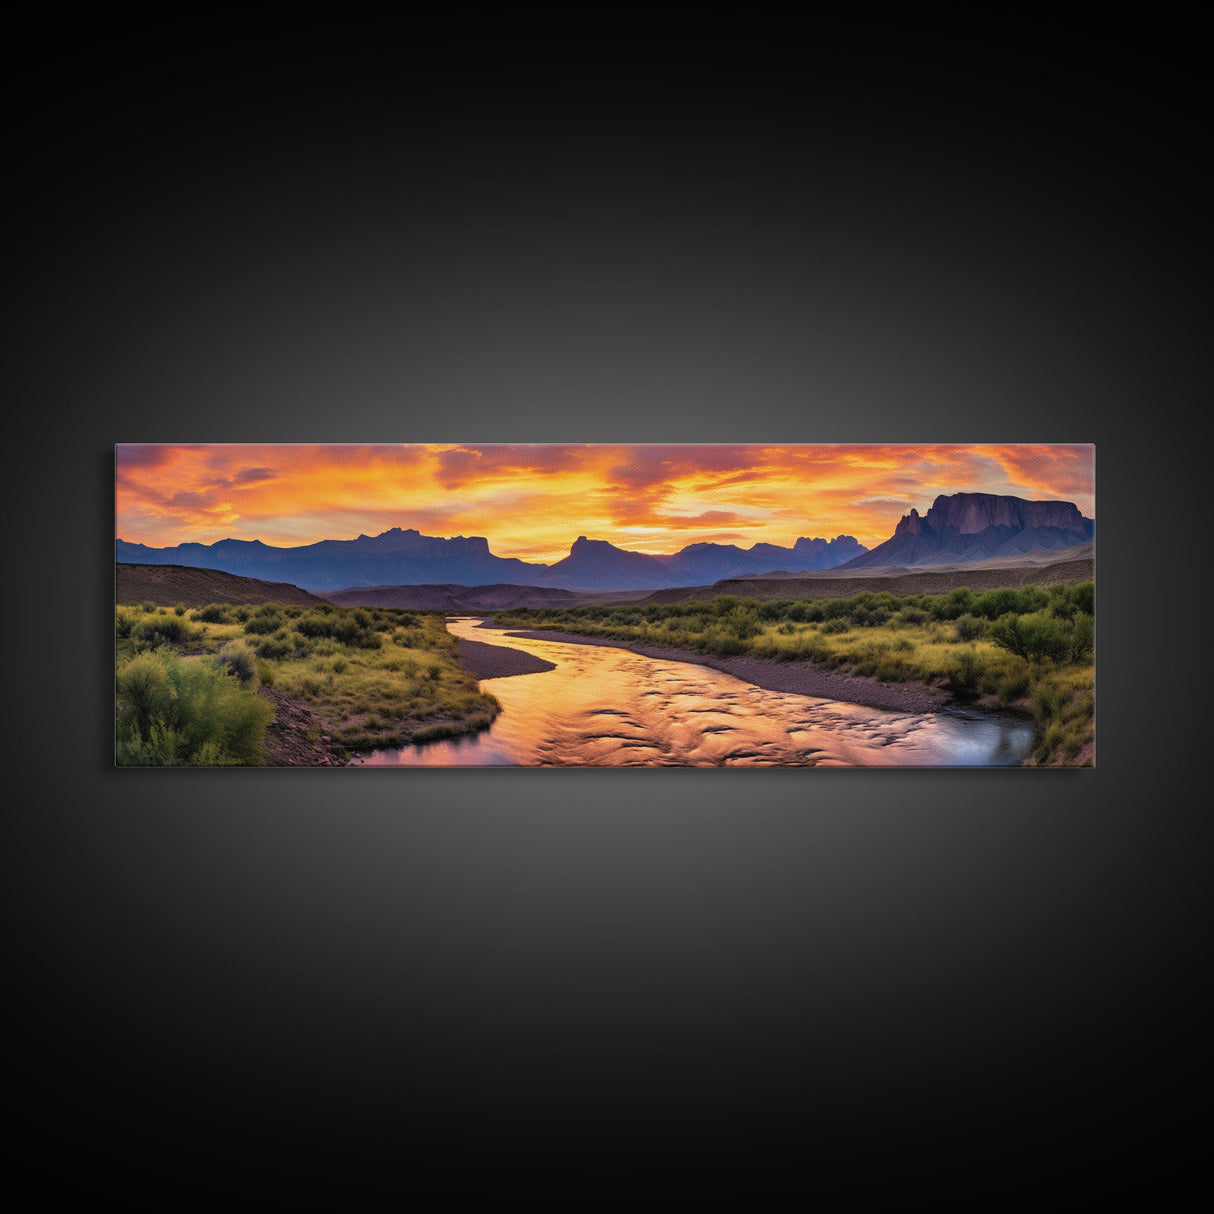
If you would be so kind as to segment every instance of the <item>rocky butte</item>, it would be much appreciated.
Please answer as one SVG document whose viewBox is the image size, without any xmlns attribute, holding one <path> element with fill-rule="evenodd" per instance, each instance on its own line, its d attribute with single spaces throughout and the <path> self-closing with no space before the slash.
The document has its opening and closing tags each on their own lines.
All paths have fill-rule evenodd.
<svg viewBox="0 0 1214 1214">
<path fill-rule="evenodd" d="M 1094 537 L 1094 520 L 1084 517 L 1074 503 L 1048 500 L 1038 501 L 1016 497 L 978 493 L 939 495 L 923 517 L 914 508 L 900 520 L 891 539 L 838 567 L 839 571 L 894 565 L 927 565 L 1015 556 L 1038 550 L 1065 549 L 1086 542 Z"/>
</svg>

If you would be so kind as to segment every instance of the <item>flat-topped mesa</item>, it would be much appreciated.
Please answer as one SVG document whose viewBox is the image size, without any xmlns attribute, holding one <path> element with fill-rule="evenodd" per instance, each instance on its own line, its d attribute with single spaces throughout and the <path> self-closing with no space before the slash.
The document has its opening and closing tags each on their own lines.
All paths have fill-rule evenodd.
<svg viewBox="0 0 1214 1214">
<path fill-rule="evenodd" d="M 591 540 L 583 534 L 575 540 L 570 550 L 571 555 L 580 551 L 603 551 L 614 547 L 609 541 L 601 540 Z"/>
<path fill-rule="evenodd" d="M 938 496 L 923 516 L 914 508 L 900 519 L 890 539 L 837 568 L 848 571 L 885 566 L 912 566 L 985 561 L 995 557 L 1021 558 L 1035 551 L 1061 550 L 1088 542 L 1094 537 L 1094 521 L 1083 516 L 1075 503 L 1063 501 L 1036 501 L 1005 495 L 966 492 Z"/>
<path fill-rule="evenodd" d="M 1077 506 L 1072 502 L 1027 500 L 1018 497 L 978 493 L 958 493 L 938 496 L 921 522 L 936 532 L 951 529 L 963 534 L 975 534 L 991 527 L 1031 528 L 1052 527 L 1067 531 L 1085 531 L 1085 521 Z M 905 522 L 910 522 L 909 532 L 918 516 L 913 509 Z"/>
</svg>

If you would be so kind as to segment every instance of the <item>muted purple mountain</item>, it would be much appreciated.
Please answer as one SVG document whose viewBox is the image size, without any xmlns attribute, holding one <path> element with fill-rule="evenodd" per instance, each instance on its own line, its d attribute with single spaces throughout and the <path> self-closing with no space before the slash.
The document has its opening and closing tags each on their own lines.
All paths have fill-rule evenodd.
<svg viewBox="0 0 1214 1214">
<path fill-rule="evenodd" d="M 1094 538 L 1094 521 L 1081 515 L 1075 504 L 1061 501 L 1034 501 L 1016 497 L 976 493 L 941 494 L 923 517 L 914 509 L 900 520 L 891 538 L 840 566 L 840 572 L 884 566 L 928 566 L 1018 556 L 1032 551 L 1069 548 Z"/>
<path fill-rule="evenodd" d="M 748 549 L 711 543 L 691 544 L 675 554 L 658 556 L 622 550 L 605 541 L 578 537 L 568 556 L 550 566 L 492 555 L 485 537 L 430 538 L 412 529 L 394 528 L 375 537 L 363 535 L 353 540 L 327 540 L 299 547 L 277 548 L 258 541 L 224 540 L 208 545 L 193 543 L 158 549 L 117 539 L 114 552 L 119 563 L 174 564 L 211 569 L 269 581 L 288 582 L 319 594 L 359 586 L 450 584 L 477 586 L 496 583 L 584 590 L 656 589 L 711 582 L 725 578 L 777 571 L 814 572 L 832 568 L 866 552 L 850 535 L 831 540 L 799 538 L 791 549 L 760 542 Z"/>
</svg>

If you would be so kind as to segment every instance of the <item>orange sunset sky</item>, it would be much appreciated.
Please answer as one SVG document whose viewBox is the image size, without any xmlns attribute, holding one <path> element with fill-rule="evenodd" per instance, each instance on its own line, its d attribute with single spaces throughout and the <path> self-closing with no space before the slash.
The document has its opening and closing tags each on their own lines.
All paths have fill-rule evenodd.
<svg viewBox="0 0 1214 1214">
<path fill-rule="evenodd" d="M 1081 444 L 1056 445 L 476 444 L 361 445 L 275 444 L 123 444 L 116 446 L 116 536 L 155 547 L 238 538 L 287 547 L 408 527 L 433 536 L 485 536 L 494 555 L 547 563 L 563 558 L 580 535 L 631 550 L 664 554 L 701 541 L 749 546 L 762 541 L 790 547 L 798 537 L 852 535 L 869 549 L 891 536 L 900 517 L 916 507 L 923 515 L 937 495 L 971 491 L 1074 502 L 1085 516 L 1094 518 L 1094 446 Z"/>
</svg>

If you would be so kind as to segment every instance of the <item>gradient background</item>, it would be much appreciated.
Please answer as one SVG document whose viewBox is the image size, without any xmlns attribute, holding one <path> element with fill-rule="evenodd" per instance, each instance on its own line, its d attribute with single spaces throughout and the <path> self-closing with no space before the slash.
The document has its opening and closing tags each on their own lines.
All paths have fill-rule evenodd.
<svg viewBox="0 0 1214 1214">
<path fill-rule="evenodd" d="M 44 1191 L 164 1196 L 151 1165 L 167 1166 L 179 1193 L 336 1194 L 423 1199 L 483 1186 L 498 1196 L 680 1200 L 695 1187 L 738 1209 L 779 1193 L 873 1198 L 1059 1194 L 1165 1196 L 1197 1158 L 1183 1098 L 1204 1095 L 1207 813 L 1197 811 L 1198 716 L 1177 677 L 1201 667 L 1138 565 L 1182 571 L 1203 528 L 1197 349 L 1210 272 L 1197 225 L 1199 52 L 1189 5 L 1156 24 L 975 17 L 740 19 L 703 12 L 685 26 L 562 26 L 550 20 L 415 17 L 402 35 L 374 10 L 335 29 L 297 19 L 129 26 L 112 16 L 26 33 L 16 54 L 16 427 L 10 432 L 7 528 L 20 564 L 6 585 L 13 845 L 6 852 L 15 941 L 9 987 L 25 1134 L 60 1161 L 37 1175 Z M 122 771 L 112 770 L 112 444 L 117 441 L 451 441 L 1093 441 L 1101 493 L 1099 767 L 1092 772 Z M 580 1163 L 578 1188 L 558 1186 L 557 1168 Z M 662 1181 L 641 1185 L 644 1159 L 663 1163 Z"/>
</svg>

